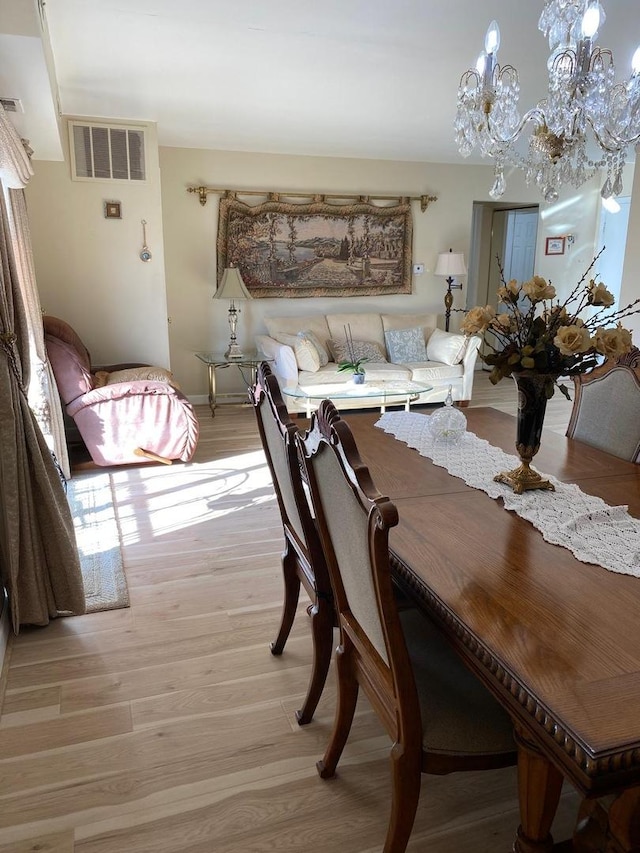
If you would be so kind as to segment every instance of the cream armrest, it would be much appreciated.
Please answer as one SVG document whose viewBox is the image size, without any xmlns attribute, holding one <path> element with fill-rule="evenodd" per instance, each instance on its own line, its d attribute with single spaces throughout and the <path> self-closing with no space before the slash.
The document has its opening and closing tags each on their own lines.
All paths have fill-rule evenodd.
<svg viewBox="0 0 640 853">
<path fill-rule="evenodd" d="M 270 364 L 272 371 L 276 376 L 282 389 L 289 385 L 297 386 L 298 380 L 298 367 L 293 349 L 292 347 L 280 343 L 273 338 L 265 335 L 257 335 L 255 338 L 256 349 L 261 352 L 269 359 L 274 359 Z"/>
<path fill-rule="evenodd" d="M 475 366 L 480 345 L 482 341 L 481 336 L 473 335 L 468 342 L 462 363 L 463 369 L 463 382 L 462 395 L 461 399 L 469 401 L 472 397 L 472 392 Z"/>
</svg>

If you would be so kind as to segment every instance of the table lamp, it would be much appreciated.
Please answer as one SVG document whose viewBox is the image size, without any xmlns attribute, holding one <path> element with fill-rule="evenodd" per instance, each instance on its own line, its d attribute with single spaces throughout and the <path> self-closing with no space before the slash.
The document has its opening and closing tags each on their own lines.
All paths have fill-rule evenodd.
<svg viewBox="0 0 640 853">
<path fill-rule="evenodd" d="M 223 355 L 230 360 L 244 359 L 244 355 L 236 340 L 237 321 L 240 309 L 235 306 L 235 300 L 252 298 L 243 281 L 238 269 L 232 265 L 224 270 L 221 282 L 213 298 L 223 298 L 231 300 L 228 315 L 228 320 L 230 328 L 230 340 L 228 349 Z"/>
<path fill-rule="evenodd" d="M 445 277 L 448 285 L 444 298 L 445 310 L 445 330 L 449 331 L 450 316 L 453 302 L 453 298 L 452 289 L 462 289 L 462 283 L 459 282 L 454 284 L 454 278 L 461 275 L 466 275 L 467 271 L 465 264 L 463 253 L 454 253 L 450 248 L 449 251 L 445 252 L 439 254 L 434 275 Z"/>
</svg>

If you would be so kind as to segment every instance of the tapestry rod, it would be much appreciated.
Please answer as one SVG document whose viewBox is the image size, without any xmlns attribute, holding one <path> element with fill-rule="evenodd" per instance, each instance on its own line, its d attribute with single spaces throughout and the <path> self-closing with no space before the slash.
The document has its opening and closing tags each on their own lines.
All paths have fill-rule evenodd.
<svg viewBox="0 0 640 853">
<path fill-rule="evenodd" d="M 285 198 L 302 198 L 314 202 L 324 202 L 329 199 L 345 201 L 352 200 L 365 203 L 382 200 L 395 201 L 400 204 L 409 201 L 419 201 L 422 212 L 426 211 L 429 203 L 437 200 L 437 196 L 425 195 L 418 196 L 386 195 L 362 195 L 350 193 L 341 194 L 288 192 L 280 192 L 245 190 L 234 190 L 201 186 L 197 187 L 187 187 L 188 193 L 197 193 L 201 205 L 206 205 L 207 199 L 207 194 L 218 194 L 228 197 L 237 195 L 264 196 L 271 201 L 278 201 Z"/>
</svg>

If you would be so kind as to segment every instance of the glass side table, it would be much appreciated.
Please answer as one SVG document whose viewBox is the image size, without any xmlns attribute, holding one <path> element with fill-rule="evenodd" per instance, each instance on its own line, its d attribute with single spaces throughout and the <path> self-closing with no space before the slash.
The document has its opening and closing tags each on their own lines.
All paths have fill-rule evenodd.
<svg viewBox="0 0 640 853">
<path fill-rule="evenodd" d="M 216 372 L 220 369 L 225 369 L 231 366 L 236 366 L 239 370 L 247 388 L 255 384 L 257 369 L 260 363 L 264 361 L 274 361 L 255 351 L 244 354 L 242 358 L 232 359 L 226 358 L 223 353 L 203 352 L 196 352 L 195 356 L 208 366 L 208 398 L 212 417 L 215 417 L 216 399 Z M 250 370 L 250 377 L 248 380 L 245 370 Z"/>
</svg>

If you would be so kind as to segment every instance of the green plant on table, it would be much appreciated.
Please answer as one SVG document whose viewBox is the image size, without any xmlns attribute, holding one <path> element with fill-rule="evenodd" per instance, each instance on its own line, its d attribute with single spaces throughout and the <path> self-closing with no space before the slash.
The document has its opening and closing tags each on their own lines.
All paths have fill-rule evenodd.
<svg viewBox="0 0 640 853">
<path fill-rule="evenodd" d="M 369 359 L 365 358 L 356 358 L 351 331 L 350 325 L 344 326 L 345 334 L 345 338 L 346 346 L 349 357 L 347 360 L 343 360 L 338 363 L 338 372 L 351 372 L 355 375 L 365 375 L 364 363 Z"/>
</svg>

